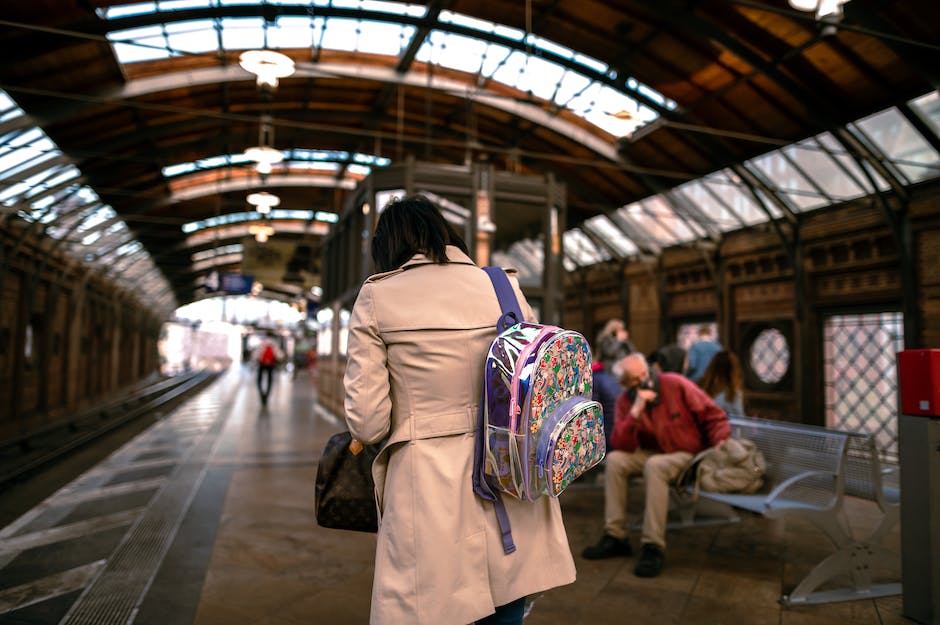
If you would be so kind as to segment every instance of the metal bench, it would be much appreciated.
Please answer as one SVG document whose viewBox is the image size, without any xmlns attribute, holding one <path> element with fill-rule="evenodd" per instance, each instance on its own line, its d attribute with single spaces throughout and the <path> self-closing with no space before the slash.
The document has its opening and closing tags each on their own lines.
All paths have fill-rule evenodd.
<svg viewBox="0 0 940 625">
<path fill-rule="evenodd" d="M 873 584 L 871 573 L 877 561 L 894 561 L 898 557 L 881 546 L 882 540 L 899 520 L 899 489 L 889 470 L 884 472 L 872 437 L 807 425 L 740 417 L 731 418 L 732 436 L 753 440 L 766 458 L 765 488 L 754 494 L 737 494 L 700 491 L 699 497 L 772 518 L 799 518 L 809 520 L 826 533 L 835 546 L 834 552 L 817 564 L 789 594 L 781 597 L 783 605 L 802 605 L 887 596 L 901 593 L 901 582 Z M 867 536 L 856 539 L 845 515 L 843 504 L 845 495 L 874 501 L 882 513 L 878 526 Z M 832 590 L 816 591 L 820 586 L 843 576 L 850 580 L 849 586 Z"/>
</svg>

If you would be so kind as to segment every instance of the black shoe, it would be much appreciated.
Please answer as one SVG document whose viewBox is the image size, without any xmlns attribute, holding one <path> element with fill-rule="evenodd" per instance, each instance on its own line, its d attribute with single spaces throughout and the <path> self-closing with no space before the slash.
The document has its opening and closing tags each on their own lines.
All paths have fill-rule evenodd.
<svg viewBox="0 0 940 625">
<path fill-rule="evenodd" d="M 628 541 L 615 538 L 615 537 L 605 534 L 596 545 L 590 546 L 584 549 L 581 555 L 586 559 L 602 559 L 616 557 L 628 557 L 632 555 L 632 549 Z"/>
<path fill-rule="evenodd" d="M 635 574 L 639 577 L 644 577 L 649 578 L 658 576 L 664 567 L 665 555 L 662 549 L 654 544 L 647 543 L 642 545 L 640 558 L 635 567 Z"/>
</svg>

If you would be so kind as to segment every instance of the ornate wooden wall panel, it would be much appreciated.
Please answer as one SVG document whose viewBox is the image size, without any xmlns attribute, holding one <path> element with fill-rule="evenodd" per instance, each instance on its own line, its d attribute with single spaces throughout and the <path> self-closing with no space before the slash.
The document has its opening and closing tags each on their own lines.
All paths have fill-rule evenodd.
<svg viewBox="0 0 940 625">
<path fill-rule="evenodd" d="M 661 314 L 657 280 L 655 276 L 644 271 L 640 273 L 630 273 L 630 317 L 628 321 L 631 339 L 635 347 L 640 351 L 647 354 L 661 346 L 660 340 Z"/>
<path fill-rule="evenodd" d="M 15 437 L 30 432 L 81 408 L 101 400 L 102 396 L 152 373 L 158 365 L 156 342 L 161 322 L 139 307 L 129 295 L 97 279 L 89 279 L 88 268 L 54 255 L 28 236 L 20 244 L 4 248 L 5 271 L 0 300 L 0 439 Z M 24 233 L 17 231 L 7 232 L 15 240 Z"/>
<path fill-rule="evenodd" d="M 919 233 L 916 239 L 917 245 L 917 262 L 919 282 L 920 307 L 922 324 L 923 345 L 927 347 L 940 348 L 940 230 L 931 230 Z"/>
<path fill-rule="evenodd" d="M 13 392 L 15 383 L 15 373 L 17 345 L 17 329 L 19 325 L 20 313 L 20 281 L 18 275 L 7 274 L 6 280 L 2 283 L 4 290 L 0 299 L 0 424 L 12 419 Z"/>
<path fill-rule="evenodd" d="M 740 284 L 731 286 L 732 298 L 732 317 L 736 322 L 761 321 L 792 318 L 794 314 L 794 302 L 795 290 L 792 282 L 779 279 L 775 281 Z"/>
<path fill-rule="evenodd" d="M 714 315 L 718 307 L 718 298 L 715 289 L 703 289 L 699 288 L 669 295 L 667 300 L 668 306 L 667 314 L 671 318 L 693 317 L 705 315 Z"/>
</svg>

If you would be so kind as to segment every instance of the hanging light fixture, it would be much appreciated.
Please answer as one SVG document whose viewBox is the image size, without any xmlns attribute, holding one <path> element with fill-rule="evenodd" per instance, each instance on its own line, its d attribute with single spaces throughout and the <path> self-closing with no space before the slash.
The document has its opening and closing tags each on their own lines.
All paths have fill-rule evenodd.
<svg viewBox="0 0 940 625">
<path fill-rule="evenodd" d="M 788 0 L 789 5 L 793 8 L 797 10 L 814 13 L 815 20 L 824 24 L 822 34 L 827 35 L 835 34 L 836 30 L 835 24 L 843 19 L 843 11 L 842 6 L 850 0 Z"/>
<path fill-rule="evenodd" d="M 295 70 L 294 61 L 286 55 L 270 50 L 250 50 L 240 54 L 239 63 L 242 68 L 257 76 L 257 85 L 260 89 L 273 91 L 279 85 L 279 79 L 292 75 Z"/>
<path fill-rule="evenodd" d="M 280 198 L 276 195 L 263 191 L 249 194 L 246 199 L 249 204 L 255 207 L 255 210 L 259 213 L 263 215 L 270 213 L 271 209 L 279 205 L 280 203 Z"/>
<path fill-rule="evenodd" d="M 262 114 L 259 126 L 259 137 L 257 146 L 250 147 L 245 150 L 244 154 L 247 159 L 256 163 L 256 169 L 259 174 L 266 175 L 271 173 L 273 165 L 284 161 L 284 153 L 273 147 L 274 137 L 274 131 L 271 116 Z"/>
<path fill-rule="evenodd" d="M 249 234 L 253 235 L 255 239 L 258 243 L 265 243 L 269 238 L 275 234 L 274 228 L 266 224 L 254 224 L 249 226 Z"/>
<path fill-rule="evenodd" d="M 283 161 L 284 157 L 282 152 L 274 148 L 267 146 L 254 146 L 245 150 L 244 155 L 250 160 L 256 163 L 256 170 L 261 174 L 270 174 L 272 170 L 272 166 Z"/>
</svg>

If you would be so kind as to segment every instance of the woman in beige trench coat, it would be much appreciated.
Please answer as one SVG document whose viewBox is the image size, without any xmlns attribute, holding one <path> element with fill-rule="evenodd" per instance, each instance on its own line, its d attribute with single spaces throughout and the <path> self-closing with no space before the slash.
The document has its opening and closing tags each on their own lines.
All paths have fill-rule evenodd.
<svg viewBox="0 0 940 625">
<path fill-rule="evenodd" d="M 381 214 L 371 249 L 379 273 L 365 280 L 355 303 L 349 325 L 348 360 L 344 382 L 346 418 L 351 434 L 367 444 L 389 438 L 373 466 L 380 517 L 371 609 L 372 625 L 465 625 L 469 623 L 520 623 L 525 597 L 575 580 L 575 570 L 557 499 L 546 497 L 526 503 L 504 495 L 517 551 L 505 555 L 493 506 L 477 497 L 472 490 L 474 439 L 485 356 L 493 339 L 500 308 L 490 280 L 468 257 L 465 245 L 430 202 L 420 196 L 392 201 Z M 508 272 L 527 320 L 534 319 L 512 271 Z"/>
</svg>

